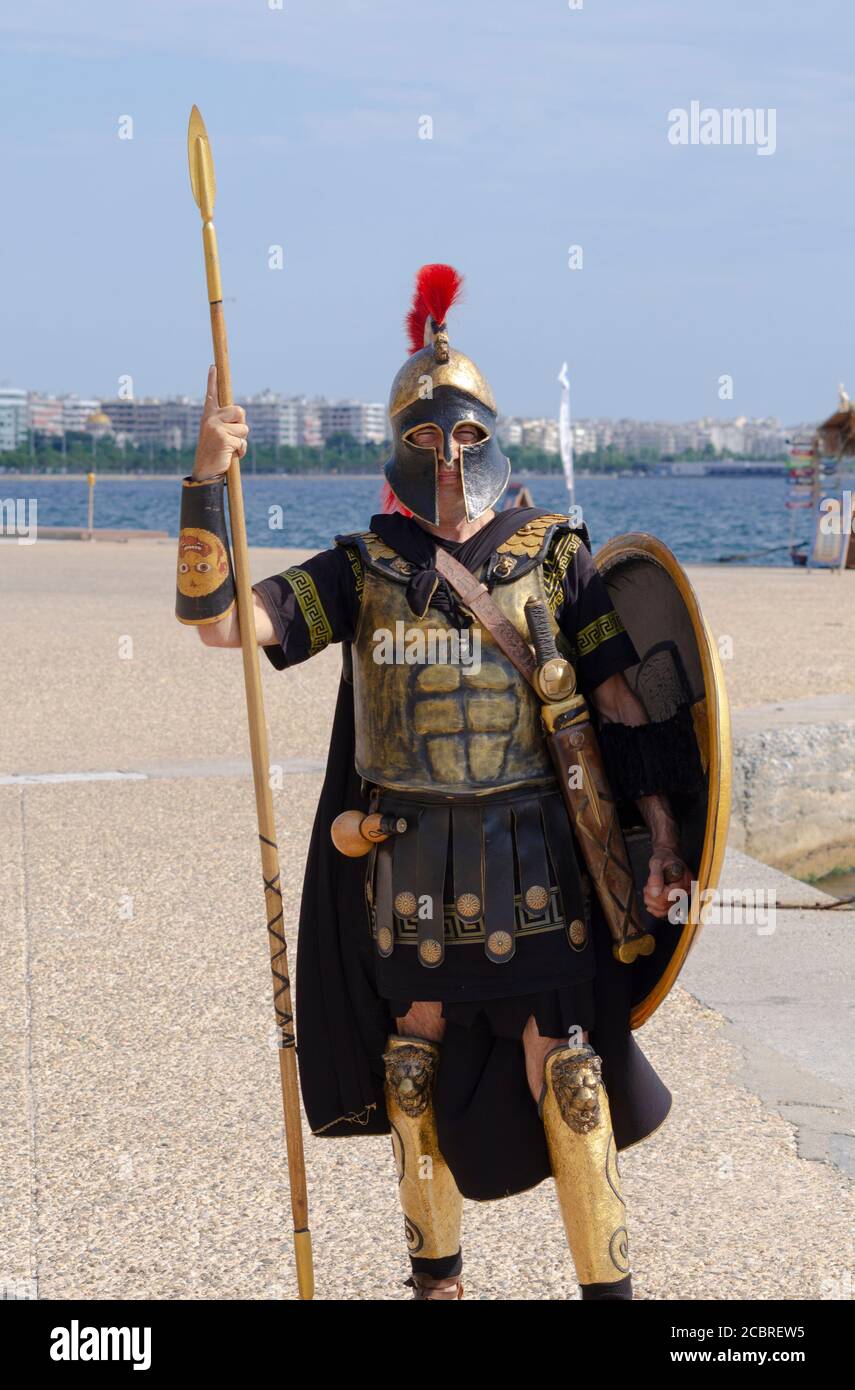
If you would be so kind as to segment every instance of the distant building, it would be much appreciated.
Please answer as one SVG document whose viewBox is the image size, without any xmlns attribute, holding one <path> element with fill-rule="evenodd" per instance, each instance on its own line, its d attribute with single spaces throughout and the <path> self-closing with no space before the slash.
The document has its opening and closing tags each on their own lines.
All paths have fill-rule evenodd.
<svg viewBox="0 0 855 1390">
<path fill-rule="evenodd" d="M 527 448 L 538 449 L 546 453 L 555 454 L 559 453 L 559 434 L 557 420 L 549 419 L 537 419 L 522 421 L 522 445 Z"/>
<path fill-rule="evenodd" d="M 203 406 L 201 402 L 185 397 L 177 397 L 162 402 L 160 407 L 159 442 L 161 446 L 178 450 L 194 448 L 197 442 Z"/>
<path fill-rule="evenodd" d="M 27 440 L 28 418 L 27 392 L 23 389 L 8 387 L 0 387 L 0 451 L 12 451 L 25 445 Z"/>
<path fill-rule="evenodd" d="M 588 424 L 581 422 L 572 422 L 571 431 L 574 455 L 578 455 L 595 452 L 596 447 L 596 433 Z"/>
<path fill-rule="evenodd" d="M 161 401 L 155 398 L 139 400 L 108 400 L 103 403 L 103 409 L 110 418 L 115 432 L 137 446 L 149 445 L 177 450 L 194 448 L 198 437 L 203 408 L 202 402 L 184 396 Z M 301 442 L 303 412 L 300 400 L 285 400 L 270 391 L 237 400 L 246 411 L 254 442 L 260 446 L 295 445 Z"/>
<path fill-rule="evenodd" d="M 663 457 L 674 457 L 689 451 L 740 454 L 759 459 L 780 457 L 786 446 L 787 433 L 773 417 L 750 420 L 744 416 L 731 421 L 708 418 L 690 422 L 642 421 L 626 418 L 576 419 L 571 424 L 574 453 L 578 457 L 611 449 L 628 457 L 637 456 L 642 452 Z M 504 416 L 497 425 L 498 439 L 506 446 L 521 445 L 548 453 L 559 452 L 558 425 L 554 420 Z"/>
<path fill-rule="evenodd" d="M 63 410 L 63 403 L 60 398 L 40 396 L 34 393 L 27 393 L 28 426 L 34 435 L 61 437 L 64 431 Z"/>
<path fill-rule="evenodd" d="M 304 446 L 318 448 L 322 447 L 323 443 L 321 412 L 322 401 L 318 399 L 309 400 L 300 397 L 297 403 L 299 443 Z"/>
<path fill-rule="evenodd" d="M 322 438 L 324 442 L 336 435 L 347 434 L 354 438 L 359 444 L 380 443 L 389 436 L 386 421 L 386 407 L 379 403 L 365 403 L 357 401 L 328 401 L 322 400 L 319 405 Z"/>
<path fill-rule="evenodd" d="M 64 431 L 86 432 L 88 422 L 91 416 L 96 415 L 101 411 L 101 401 L 94 399 L 84 399 L 71 395 L 60 397 L 62 408 L 62 426 Z"/>
<path fill-rule="evenodd" d="M 96 434 L 113 433 L 118 439 L 143 448 L 193 449 L 197 440 L 203 404 L 188 397 L 107 400 L 83 399 L 70 395 L 55 397 L 9 387 L 0 389 L 0 450 L 11 450 L 27 443 L 27 436 L 63 436 L 70 431 Z M 730 420 L 707 417 L 687 422 L 600 418 L 573 419 L 571 427 L 574 452 L 577 458 L 612 449 L 628 458 L 675 459 L 689 452 L 769 460 L 781 458 L 796 427 L 784 428 L 775 417 L 752 418 L 741 416 Z M 269 389 L 238 400 L 247 413 L 253 443 L 263 448 L 304 447 L 320 448 L 334 436 L 348 435 L 360 444 L 381 443 L 390 437 L 386 408 L 382 403 L 283 396 Z M 502 417 L 497 421 L 497 436 L 503 447 L 523 447 L 556 456 L 560 449 L 558 422 L 553 418 Z"/>
<path fill-rule="evenodd" d="M 512 417 L 500 417 L 497 423 L 497 437 L 500 443 L 506 447 L 519 446 L 522 442 L 522 421 Z"/>
<path fill-rule="evenodd" d="M 160 446 L 165 443 L 163 418 L 164 404 L 156 398 L 144 399 L 119 399 L 107 400 L 102 403 L 102 410 L 109 417 L 115 434 L 134 443 L 138 446 Z"/>
<path fill-rule="evenodd" d="M 268 390 L 253 396 L 242 398 L 239 403 L 244 407 L 253 443 L 260 447 L 297 446 L 300 442 L 300 413 L 298 400 L 286 399 Z"/>
<path fill-rule="evenodd" d="M 723 422 L 712 425 L 709 430 L 709 439 L 716 453 L 727 451 L 737 454 L 745 453 L 744 422 L 740 420 L 731 422 Z"/>
<path fill-rule="evenodd" d="M 559 434 L 557 421 L 550 419 L 529 419 L 509 417 L 502 417 L 497 424 L 497 433 L 499 442 L 507 446 L 518 446 L 550 453 L 559 453 Z"/>
<path fill-rule="evenodd" d="M 257 395 L 243 398 L 239 402 L 246 410 L 252 438 L 258 446 L 320 447 L 324 444 L 323 412 L 327 402 L 317 399 L 310 400 L 305 397 L 282 397 L 270 390 Z"/>
</svg>

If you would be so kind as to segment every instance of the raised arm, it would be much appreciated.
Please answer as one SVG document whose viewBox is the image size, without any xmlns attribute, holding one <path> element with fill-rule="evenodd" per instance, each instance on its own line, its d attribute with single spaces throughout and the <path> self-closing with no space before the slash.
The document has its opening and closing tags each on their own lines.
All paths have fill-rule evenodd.
<svg viewBox="0 0 855 1390">
<path fill-rule="evenodd" d="M 248 430 L 242 408 L 233 406 L 222 408 L 217 405 L 216 370 L 210 369 L 193 473 L 183 484 L 176 613 L 180 621 L 197 626 L 201 642 L 210 647 L 239 648 L 240 632 L 229 561 L 226 525 L 224 476 L 234 454 L 245 455 Z M 331 643 L 352 640 L 358 615 L 362 578 L 361 562 L 357 550 L 339 544 L 252 586 L 256 638 L 277 670 L 304 661 Z"/>
<path fill-rule="evenodd" d="M 235 405 L 223 407 L 218 406 L 216 367 L 212 365 L 209 369 L 192 478 L 194 482 L 214 481 L 223 478 L 235 453 L 242 458 L 246 453 L 249 430 L 242 407 Z M 220 620 L 199 625 L 197 629 L 202 643 L 210 647 L 236 648 L 241 645 L 237 609 L 234 605 Z M 259 645 L 273 645 L 276 639 L 270 616 L 257 595 L 253 593 L 256 637 Z"/>
</svg>

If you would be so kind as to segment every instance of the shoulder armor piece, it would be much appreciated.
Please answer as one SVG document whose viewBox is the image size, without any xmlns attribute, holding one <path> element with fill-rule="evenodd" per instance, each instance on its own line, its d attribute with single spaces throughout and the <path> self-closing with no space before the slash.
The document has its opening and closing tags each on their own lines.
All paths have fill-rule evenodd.
<svg viewBox="0 0 855 1390">
<path fill-rule="evenodd" d="M 347 547 L 355 546 L 358 550 L 365 568 L 385 578 L 406 584 L 415 568 L 393 549 L 387 545 L 374 533 L 370 531 L 335 536 L 335 543 Z"/>
<path fill-rule="evenodd" d="M 355 546 L 361 551 L 365 550 L 367 540 L 374 535 L 369 531 L 363 532 L 358 532 L 339 534 L 334 537 L 334 544 L 345 548 Z"/>
<path fill-rule="evenodd" d="M 564 514 L 548 513 L 522 525 L 496 548 L 490 560 L 486 576 L 488 582 L 508 582 L 516 579 L 543 562 L 553 537 L 559 529 L 572 530 L 569 518 Z"/>
</svg>

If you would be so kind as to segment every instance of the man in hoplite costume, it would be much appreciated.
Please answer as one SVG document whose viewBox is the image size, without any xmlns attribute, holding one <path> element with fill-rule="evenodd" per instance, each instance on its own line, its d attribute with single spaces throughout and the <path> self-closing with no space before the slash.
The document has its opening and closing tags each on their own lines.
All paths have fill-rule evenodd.
<svg viewBox="0 0 855 1390">
<path fill-rule="evenodd" d="M 603 838 L 608 795 L 587 797 L 588 819 L 572 826 L 558 768 L 544 741 L 548 710 L 591 709 L 612 798 L 649 830 L 652 849 L 642 893 L 647 924 L 666 918 L 676 889 L 691 885 L 669 797 L 696 793 L 701 772 L 686 711 L 654 723 L 622 674 L 639 658 L 593 561 L 586 527 L 542 508 L 497 509 L 511 474 L 496 437 L 497 408 L 479 367 L 449 343 L 446 315 L 461 285 L 451 266 L 422 268 L 408 320 L 411 354 L 393 381 L 389 406 L 394 452 L 385 467 L 385 506 L 364 532 L 336 536 L 333 547 L 254 586 L 256 634 L 274 667 L 283 670 L 340 641 L 344 660 L 325 776 L 309 850 L 299 924 L 296 987 L 297 1040 L 303 1102 L 314 1135 L 391 1134 L 415 1299 L 434 1301 L 462 1298 L 461 1201 L 509 1197 L 552 1176 L 583 1300 L 632 1298 L 626 1217 L 616 1154 L 660 1127 L 672 1098 L 630 1034 L 632 959 L 652 946 L 650 935 L 616 947 L 613 926 L 620 893 L 608 849 L 601 874 L 579 840 Z M 212 368 L 194 472 L 183 486 L 177 612 L 212 647 L 240 646 L 231 574 L 221 583 L 216 568 L 228 552 L 222 479 L 234 450 L 244 455 L 248 430 L 240 407 L 218 408 Z M 548 650 L 534 685 L 506 652 L 511 628 L 531 659 L 532 603 Z M 448 556 L 463 566 L 474 589 L 467 602 L 442 570 Z M 495 605 L 492 627 L 474 612 L 485 592 Z M 635 909 L 619 902 L 624 928 Z"/>
</svg>

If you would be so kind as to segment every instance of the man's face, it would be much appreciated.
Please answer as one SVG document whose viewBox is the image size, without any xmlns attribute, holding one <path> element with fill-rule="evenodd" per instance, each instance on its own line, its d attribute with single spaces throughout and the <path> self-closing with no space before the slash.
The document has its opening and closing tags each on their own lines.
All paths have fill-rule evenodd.
<svg viewBox="0 0 855 1390">
<path fill-rule="evenodd" d="M 438 485 L 440 492 L 440 500 L 449 499 L 453 494 L 462 492 L 459 461 L 461 447 L 477 443 L 485 437 L 482 428 L 477 424 L 464 421 L 455 426 L 452 436 L 452 458 L 448 460 L 444 458 L 444 446 L 442 433 L 436 425 L 425 425 L 411 432 L 409 438 L 417 448 L 435 448 L 439 461 Z"/>
</svg>

